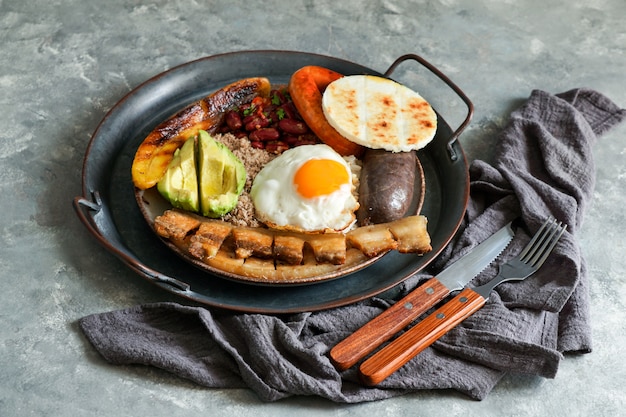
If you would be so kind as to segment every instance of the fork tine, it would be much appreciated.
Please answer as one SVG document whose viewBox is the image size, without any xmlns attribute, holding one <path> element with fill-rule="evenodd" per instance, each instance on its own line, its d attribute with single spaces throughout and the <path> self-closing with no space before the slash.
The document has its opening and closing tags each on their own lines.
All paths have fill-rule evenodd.
<svg viewBox="0 0 626 417">
<path fill-rule="evenodd" d="M 528 264 L 532 265 L 535 261 L 541 254 L 550 240 L 553 234 L 554 234 L 556 221 L 554 218 L 548 218 L 537 233 L 536 234 L 537 238 L 532 245 L 530 245 L 528 253 L 524 256 L 520 257 L 522 261 Z"/>
<path fill-rule="evenodd" d="M 532 263 L 533 267 L 538 268 L 543 264 L 552 251 L 556 245 L 558 241 L 565 231 L 567 227 L 560 222 L 556 223 L 556 227 L 550 237 L 550 240 L 546 241 L 542 248 L 542 252 L 537 255 L 539 259 L 533 259 Z"/>
<path fill-rule="evenodd" d="M 536 249 L 543 240 L 544 238 L 544 232 L 547 227 L 553 220 L 552 218 L 548 218 L 534 235 L 527 245 L 523 249 L 518 256 L 522 260 L 526 263 L 526 256 L 532 256 Z"/>
<path fill-rule="evenodd" d="M 541 227 L 522 252 L 519 257 L 521 261 L 537 269 L 543 264 L 566 229 L 566 226 L 552 218 L 549 218 Z"/>
</svg>

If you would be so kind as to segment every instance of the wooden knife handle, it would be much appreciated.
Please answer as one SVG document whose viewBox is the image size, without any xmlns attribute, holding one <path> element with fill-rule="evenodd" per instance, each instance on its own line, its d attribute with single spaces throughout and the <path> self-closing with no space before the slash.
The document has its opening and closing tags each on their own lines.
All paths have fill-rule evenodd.
<svg viewBox="0 0 626 417">
<path fill-rule="evenodd" d="M 344 370 L 351 367 L 414 320 L 449 294 L 450 290 L 435 278 L 431 278 L 352 334 L 332 348 L 330 352 L 330 357 L 337 369 Z"/>
<path fill-rule="evenodd" d="M 360 375 L 363 382 L 368 385 L 376 385 L 385 379 L 434 342 L 451 329 L 478 310 L 485 304 L 487 300 L 470 288 L 466 288 L 452 299 L 371 357 L 360 366 Z"/>
</svg>

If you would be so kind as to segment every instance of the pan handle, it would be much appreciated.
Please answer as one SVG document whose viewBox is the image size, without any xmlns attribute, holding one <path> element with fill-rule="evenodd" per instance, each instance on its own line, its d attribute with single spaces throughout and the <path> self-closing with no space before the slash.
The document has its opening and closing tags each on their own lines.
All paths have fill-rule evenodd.
<svg viewBox="0 0 626 417">
<path fill-rule="evenodd" d="M 468 125 L 473 115 L 474 109 L 473 103 L 471 101 L 462 90 L 443 73 L 437 68 L 429 62 L 420 56 L 415 54 L 406 54 L 396 59 L 387 70 L 384 74 L 386 77 L 390 77 L 398 65 L 408 60 L 412 60 L 416 61 L 429 70 L 452 89 L 466 105 L 468 109 L 467 115 L 461 124 L 453 133 L 447 143 L 447 150 L 452 161 L 456 161 L 459 157 L 453 146 L 458 139 L 461 133 Z"/>
<path fill-rule="evenodd" d="M 95 218 L 103 209 L 102 201 L 98 191 L 94 190 L 92 200 L 82 197 L 78 197 L 74 198 L 73 203 L 74 209 L 80 220 L 88 230 L 99 242 L 130 267 L 137 273 L 149 280 L 154 281 L 159 285 L 165 285 L 173 288 L 178 292 L 187 292 L 191 289 L 188 284 L 158 272 L 146 266 L 120 243 L 115 245 L 110 242 L 113 240 L 120 241 L 116 238 L 112 239 L 105 236 L 105 232 L 101 230 Z"/>
</svg>

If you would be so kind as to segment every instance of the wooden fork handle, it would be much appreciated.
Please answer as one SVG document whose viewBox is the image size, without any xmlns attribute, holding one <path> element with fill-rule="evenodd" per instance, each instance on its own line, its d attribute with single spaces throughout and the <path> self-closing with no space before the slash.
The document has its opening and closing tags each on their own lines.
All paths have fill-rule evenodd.
<svg viewBox="0 0 626 417">
<path fill-rule="evenodd" d="M 330 356 L 333 363 L 340 371 L 350 368 L 406 326 L 444 298 L 450 293 L 449 289 L 435 278 L 431 278 L 352 334 L 331 349 Z"/>
<path fill-rule="evenodd" d="M 359 370 L 362 381 L 368 385 L 375 385 L 381 382 L 437 340 L 448 331 L 478 310 L 485 304 L 487 300 L 470 288 L 466 288 L 456 296 L 416 325 L 408 330 L 374 355 L 362 363 Z"/>
</svg>

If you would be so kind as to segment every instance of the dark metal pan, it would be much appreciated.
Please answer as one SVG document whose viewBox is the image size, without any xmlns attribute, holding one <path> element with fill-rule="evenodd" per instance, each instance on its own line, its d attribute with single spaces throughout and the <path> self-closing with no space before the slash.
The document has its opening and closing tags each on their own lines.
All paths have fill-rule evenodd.
<svg viewBox="0 0 626 417">
<path fill-rule="evenodd" d="M 458 229 L 464 215 L 469 196 L 469 179 L 466 159 L 457 137 L 470 121 L 473 111 L 472 103 L 459 88 L 437 69 L 417 55 L 405 55 L 397 59 L 384 74 L 348 61 L 322 55 L 288 51 L 245 51 L 211 56 L 184 64 L 153 77 L 130 92 L 109 111 L 93 134 L 83 162 L 83 195 L 74 199 L 74 210 L 89 232 L 109 251 L 120 259 L 140 276 L 167 291 L 212 307 L 241 311 L 267 313 L 286 313 L 319 310 L 349 304 L 378 294 L 391 288 L 427 266 L 445 247 Z M 454 132 L 440 115 L 436 137 L 419 155 L 424 171 L 426 190 L 422 211 L 428 218 L 433 251 L 423 256 L 390 253 L 366 268 L 332 281 L 285 287 L 263 286 L 224 279 L 201 270 L 184 261 L 161 242 L 147 225 L 136 203 L 130 169 L 136 148 L 155 125 L 186 105 L 233 81 L 251 76 L 267 76 L 273 84 L 287 83 L 291 74 L 304 65 L 321 65 L 345 74 L 370 74 L 391 77 L 398 64 L 413 60 L 424 66 L 449 86 L 467 106 L 468 112 L 462 124 Z"/>
</svg>

